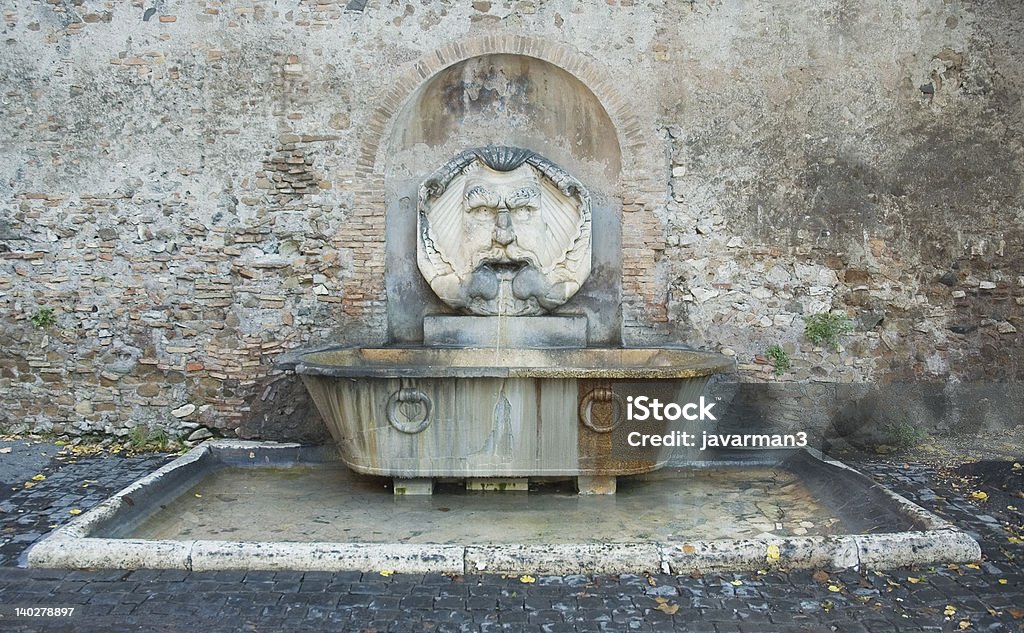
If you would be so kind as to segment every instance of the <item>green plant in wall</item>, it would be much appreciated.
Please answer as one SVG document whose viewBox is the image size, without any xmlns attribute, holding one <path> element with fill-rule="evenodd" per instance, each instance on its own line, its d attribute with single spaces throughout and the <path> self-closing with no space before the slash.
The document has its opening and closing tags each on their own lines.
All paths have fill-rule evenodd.
<svg viewBox="0 0 1024 633">
<path fill-rule="evenodd" d="M 179 448 L 177 443 L 169 438 L 164 431 L 160 430 L 153 431 L 142 425 L 137 425 L 129 433 L 127 440 L 128 447 L 133 452 L 165 452 Z"/>
<path fill-rule="evenodd" d="M 41 307 L 29 318 L 35 328 L 40 329 L 47 329 L 56 325 L 56 316 L 52 307 Z"/>
<path fill-rule="evenodd" d="M 839 337 L 852 331 L 852 322 L 846 315 L 826 313 L 817 313 L 806 318 L 804 333 L 808 340 L 815 344 L 830 348 L 836 351 L 840 349 Z"/>
<path fill-rule="evenodd" d="M 907 422 L 892 422 L 885 425 L 883 428 L 886 443 L 900 449 L 906 449 L 915 447 L 925 442 L 929 438 L 928 433 Z"/>
<path fill-rule="evenodd" d="M 792 366 L 791 359 L 788 353 L 779 345 L 772 345 L 767 348 L 765 352 L 765 356 L 772 363 L 776 375 L 781 375 Z"/>
</svg>

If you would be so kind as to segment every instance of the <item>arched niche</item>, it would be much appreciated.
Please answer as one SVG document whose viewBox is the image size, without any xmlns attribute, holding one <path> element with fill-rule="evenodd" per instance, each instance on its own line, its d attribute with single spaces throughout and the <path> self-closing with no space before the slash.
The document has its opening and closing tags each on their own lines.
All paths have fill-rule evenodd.
<svg viewBox="0 0 1024 633">
<path fill-rule="evenodd" d="M 531 149 L 569 168 L 586 170 L 585 177 L 615 182 L 621 168 L 621 152 L 615 127 L 597 96 L 575 76 L 553 64 L 534 57 L 506 54 L 487 54 L 458 62 L 438 72 L 416 90 L 396 119 L 390 141 L 389 166 L 401 170 L 424 153 L 454 154 L 467 147 L 503 144 Z"/>
<path fill-rule="evenodd" d="M 400 107 L 385 138 L 386 263 L 389 339 L 400 344 L 422 341 L 422 316 L 449 312 L 427 286 L 416 267 L 416 197 L 419 184 L 435 170 L 464 149 L 494 145 L 508 145 L 533 150 L 569 171 L 590 190 L 593 202 L 593 256 L 591 276 L 577 295 L 555 312 L 587 315 L 590 344 L 617 344 L 620 340 L 622 267 L 620 174 L 622 157 L 618 131 L 599 98 L 579 78 L 551 62 L 527 55 L 497 53 L 473 56 L 440 69 L 416 88 Z"/>
</svg>

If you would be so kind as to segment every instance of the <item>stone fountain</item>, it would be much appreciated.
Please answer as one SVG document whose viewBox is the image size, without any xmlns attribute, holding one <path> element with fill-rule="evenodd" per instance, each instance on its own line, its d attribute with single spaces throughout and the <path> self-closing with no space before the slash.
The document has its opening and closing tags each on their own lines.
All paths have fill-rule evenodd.
<svg viewBox="0 0 1024 633">
<path fill-rule="evenodd" d="M 593 226 L 590 194 L 583 183 L 537 152 L 514 147 L 490 146 L 461 152 L 422 181 L 417 195 L 416 260 L 419 272 L 447 312 L 423 316 L 421 344 L 368 348 L 335 348 L 304 354 L 296 367 L 339 448 L 343 461 L 356 472 L 394 477 L 396 493 L 430 493 L 435 478 L 503 479 L 494 486 L 522 488 L 526 477 L 576 477 L 580 493 L 615 493 L 615 476 L 651 472 L 666 463 L 672 448 L 630 448 L 627 442 L 627 399 L 642 396 L 683 404 L 696 401 L 712 373 L 730 370 L 733 360 L 721 355 L 680 349 L 587 347 L 588 316 L 559 310 L 588 283 L 592 267 Z M 646 432 L 667 433 L 671 422 L 646 424 Z"/>
</svg>

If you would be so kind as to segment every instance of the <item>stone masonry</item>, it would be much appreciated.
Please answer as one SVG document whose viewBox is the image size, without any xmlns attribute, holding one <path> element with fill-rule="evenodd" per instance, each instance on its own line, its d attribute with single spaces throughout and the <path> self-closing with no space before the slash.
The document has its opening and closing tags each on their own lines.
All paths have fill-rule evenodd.
<svg viewBox="0 0 1024 633">
<path fill-rule="evenodd" d="M 598 98 L 616 129 L 623 162 L 616 190 L 622 210 L 623 341 L 628 345 L 676 343 L 732 354 L 739 361 L 737 380 L 805 398 L 763 421 L 788 426 L 835 423 L 810 414 L 824 384 L 838 401 L 842 385 L 910 384 L 903 408 L 879 417 L 942 431 L 1013 424 L 1021 394 L 1024 306 L 1024 6 L 1015 0 L 701 2 L 526 0 L 493 1 L 217 0 L 184 1 L 10 0 L 0 16 L 0 430 L 127 434 L 140 425 L 184 437 L 201 426 L 223 435 L 317 440 L 324 434 L 295 376 L 274 364 L 284 352 L 313 343 L 384 344 L 387 332 L 384 266 L 384 156 L 397 114 L 417 88 L 445 66 L 481 55 L 512 54 L 542 59 L 574 75 Z M 847 315 L 856 324 L 838 351 L 814 346 L 802 335 L 807 316 L 832 311 Z M 792 368 L 777 376 L 764 354 L 769 345 L 780 345 L 794 359 Z M 980 409 L 962 410 L 956 402 L 981 402 Z"/>
</svg>

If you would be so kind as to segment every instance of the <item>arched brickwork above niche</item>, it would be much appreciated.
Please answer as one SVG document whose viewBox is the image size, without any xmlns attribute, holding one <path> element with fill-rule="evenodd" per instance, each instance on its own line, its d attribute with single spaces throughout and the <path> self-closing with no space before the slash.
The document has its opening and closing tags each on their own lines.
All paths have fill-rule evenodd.
<svg viewBox="0 0 1024 633">
<path fill-rule="evenodd" d="M 643 128 L 634 113 L 634 105 L 620 94 L 611 76 L 595 62 L 580 52 L 560 43 L 524 36 L 494 35 L 452 43 L 425 55 L 418 61 L 403 69 L 392 81 L 388 90 L 379 100 L 377 108 L 367 123 L 357 166 L 357 175 L 366 176 L 382 173 L 387 159 L 386 150 L 395 119 L 416 91 L 446 68 L 475 57 L 490 55 L 516 55 L 534 58 L 548 63 L 566 72 L 587 88 L 596 98 L 614 126 L 618 144 L 621 148 L 621 161 L 624 166 L 636 168 L 662 168 L 651 164 L 648 145 L 651 140 L 643 137 Z"/>
<path fill-rule="evenodd" d="M 601 143 L 596 155 L 605 172 L 605 193 L 621 201 L 621 276 L 623 340 L 628 344 L 655 332 L 667 320 L 662 281 L 659 274 L 656 255 L 664 248 L 664 229 L 655 212 L 667 200 L 668 190 L 664 152 L 653 121 L 640 121 L 634 99 L 627 99 L 616 86 L 617 79 L 593 59 L 563 43 L 517 35 L 493 35 L 450 43 L 399 69 L 364 125 L 357 161 L 354 216 L 338 238 L 350 246 L 353 265 L 346 284 L 344 310 L 374 328 L 386 322 L 385 259 L 385 232 L 386 178 L 396 135 L 401 136 L 407 131 L 396 129 L 406 123 L 403 115 L 445 70 L 474 58 L 510 56 L 541 61 L 538 67 L 551 67 L 554 75 L 561 73 L 580 86 L 579 94 L 587 94 L 593 103 L 587 106 L 595 121 L 604 118 L 608 125 L 599 125 L 592 133 L 614 135 L 614 141 Z M 413 142 L 417 133 L 429 141 L 429 130 L 409 130 Z M 535 143 L 525 142 L 525 146 L 544 153 Z M 578 163 L 565 165 L 570 168 L 586 163 L 586 155 Z M 554 150 L 552 160 L 566 160 Z"/>
<path fill-rule="evenodd" d="M 566 70 L 536 57 L 499 53 L 471 57 L 443 68 L 424 82 L 408 97 L 404 106 L 392 119 L 391 132 L 385 142 L 384 171 L 388 178 L 400 177 L 404 172 L 424 177 L 424 168 L 440 165 L 467 148 L 500 145 L 527 148 L 568 169 L 608 195 L 616 195 L 621 168 L 622 154 L 616 127 L 601 102 L 588 86 Z"/>
</svg>

